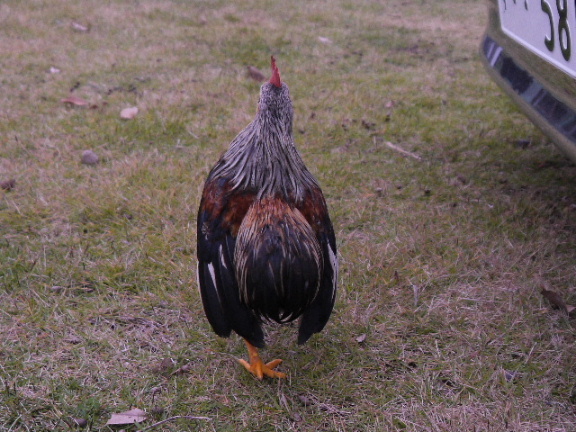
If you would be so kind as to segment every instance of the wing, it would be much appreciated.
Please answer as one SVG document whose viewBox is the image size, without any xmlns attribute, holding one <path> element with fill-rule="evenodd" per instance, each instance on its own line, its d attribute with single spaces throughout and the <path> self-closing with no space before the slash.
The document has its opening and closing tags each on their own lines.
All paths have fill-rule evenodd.
<svg viewBox="0 0 576 432">
<path fill-rule="evenodd" d="M 321 278 L 319 292 L 315 299 L 302 317 L 299 329 L 298 340 L 299 344 L 305 343 L 313 334 L 322 331 L 330 316 L 334 305 L 336 294 L 338 275 L 338 262 L 335 236 L 325 200 L 320 188 L 315 188 L 308 195 L 299 209 L 310 224 L 316 235 L 322 251 L 323 261 L 323 271 Z"/>
<path fill-rule="evenodd" d="M 198 214 L 197 227 L 198 280 L 205 313 L 213 329 L 219 336 L 228 337 L 233 330 L 256 347 L 264 347 L 264 337 L 259 321 L 253 313 L 240 302 L 233 260 L 237 231 L 254 197 L 253 193 L 233 193 L 227 179 L 213 179 L 209 178 L 205 185 Z"/>
</svg>

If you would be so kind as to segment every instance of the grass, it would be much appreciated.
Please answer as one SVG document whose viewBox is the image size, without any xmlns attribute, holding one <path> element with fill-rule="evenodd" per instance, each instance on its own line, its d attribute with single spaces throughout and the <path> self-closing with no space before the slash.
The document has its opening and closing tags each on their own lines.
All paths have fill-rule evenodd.
<svg viewBox="0 0 576 432">
<path fill-rule="evenodd" d="M 15 189 L 0 193 L 0 431 L 71 430 L 80 418 L 83 430 L 104 431 L 110 415 L 137 407 L 148 412 L 151 430 L 341 431 L 571 431 L 576 421 L 575 333 L 573 320 L 548 305 L 539 292 L 543 288 L 556 291 L 570 304 L 576 304 L 575 168 L 508 101 L 483 72 L 477 53 L 486 13 L 483 2 L 448 0 L 440 2 L 364 1 L 276 2 L 253 0 L 239 4 L 153 0 L 96 2 L 3 1 L 0 5 L 0 54 L 4 63 L 0 83 L 0 181 L 16 179 Z M 270 328 L 266 358 L 284 357 L 289 380 L 257 382 L 233 360 L 246 354 L 239 338 L 217 339 L 204 319 L 195 281 L 195 216 L 203 182 L 210 168 L 234 136 L 254 116 L 259 84 L 247 78 L 247 65 L 266 71 L 270 54 L 274 54 L 294 99 L 296 140 L 306 162 L 322 183 L 337 233 L 341 263 L 340 289 L 335 312 L 326 330 L 302 347 L 295 346 L 295 328 Z M 93 108 L 69 107 L 59 101 L 71 94 L 89 101 Z M 101 156 L 96 166 L 81 165 L 79 158 L 87 148 Z M 141 111 L 133 121 L 120 121 L 120 110 L 137 105 Z M 388 148 L 387 141 L 421 157 L 419 161 Z M 173 419 L 158 426 L 154 423 L 177 416 L 203 416 L 211 420 Z"/>
</svg>

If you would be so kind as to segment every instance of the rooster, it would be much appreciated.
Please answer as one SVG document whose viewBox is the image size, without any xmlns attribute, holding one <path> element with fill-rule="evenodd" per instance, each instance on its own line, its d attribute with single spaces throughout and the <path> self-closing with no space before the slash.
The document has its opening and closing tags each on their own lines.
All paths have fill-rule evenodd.
<svg viewBox="0 0 576 432">
<path fill-rule="evenodd" d="M 320 332 L 328 321 L 334 305 L 337 285 L 338 263 L 334 231 L 323 194 L 317 181 L 306 167 L 294 144 L 293 133 L 293 108 L 288 87 L 282 80 L 273 56 L 271 60 L 272 76 L 261 88 L 256 118 L 236 136 L 209 174 L 204 186 L 197 221 L 197 246 L 199 287 L 206 316 L 216 334 L 227 338 L 232 330 L 244 339 L 248 349 L 249 360 L 237 360 L 256 377 L 285 378 L 287 374 L 274 370 L 283 360 L 277 359 L 264 364 L 257 350 L 265 346 L 262 324 L 267 321 L 286 323 L 300 318 L 297 343 L 303 344 L 315 333 Z"/>
</svg>

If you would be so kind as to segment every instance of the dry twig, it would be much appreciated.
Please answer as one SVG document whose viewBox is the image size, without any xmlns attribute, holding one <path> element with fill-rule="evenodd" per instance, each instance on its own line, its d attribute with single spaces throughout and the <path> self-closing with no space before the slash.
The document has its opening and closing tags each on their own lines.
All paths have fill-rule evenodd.
<svg viewBox="0 0 576 432">
<path fill-rule="evenodd" d="M 422 158 L 418 155 L 414 153 L 408 151 L 400 147 L 399 146 L 388 141 L 384 141 L 384 144 L 391 149 L 396 151 L 406 156 L 413 158 L 417 160 L 422 160 Z"/>
</svg>

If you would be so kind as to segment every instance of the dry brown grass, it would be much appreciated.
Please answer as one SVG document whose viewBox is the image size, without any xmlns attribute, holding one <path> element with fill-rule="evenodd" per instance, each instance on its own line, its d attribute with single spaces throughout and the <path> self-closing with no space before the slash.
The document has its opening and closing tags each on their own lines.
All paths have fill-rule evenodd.
<svg viewBox="0 0 576 432">
<path fill-rule="evenodd" d="M 117 2 L 7 1 L 0 3 L 0 54 L 2 61 L 0 120 L 0 181 L 16 178 L 16 187 L 0 197 L 0 431 L 74 430 L 73 419 L 85 419 L 84 430 L 107 430 L 109 414 L 137 407 L 150 413 L 142 428 L 174 416 L 205 416 L 211 421 L 174 419 L 151 430 L 341 431 L 575 431 L 574 321 L 563 312 L 552 309 L 539 292 L 544 287 L 558 292 L 569 304 L 575 304 L 575 169 L 510 104 L 483 72 L 476 53 L 485 18 L 484 4 L 472 1 L 372 2 L 187 2 L 154 0 Z M 296 105 L 296 140 L 306 161 L 322 183 L 335 225 L 341 257 L 341 285 L 335 313 L 325 331 L 303 347 L 296 347 L 294 328 L 272 328 L 266 356 L 285 358 L 286 382 L 255 382 L 234 360 L 246 354 L 239 339 L 218 340 L 204 319 L 195 284 L 195 216 L 201 187 L 210 166 L 254 113 L 259 85 L 246 77 L 246 66 L 266 67 L 270 54 L 275 54 Z M 67 107 L 59 101 L 70 94 L 87 99 L 95 108 Z M 102 158 L 97 166 L 80 165 L 80 155 L 90 148 Z M 120 121 L 119 110 L 136 104 L 141 111 L 134 121 Z M 421 158 L 407 157 L 384 144 L 389 141 Z M 74 30 L 73 23 L 89 26 L 89 31 Z M 527 150 L 515 144 L 529 139 Z"/>
</svg>

